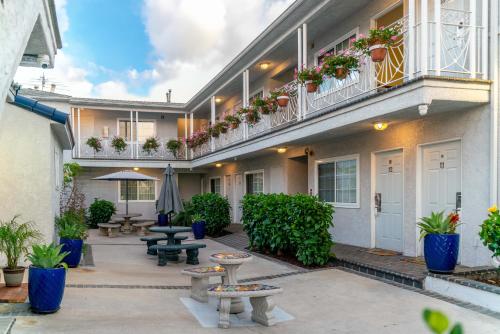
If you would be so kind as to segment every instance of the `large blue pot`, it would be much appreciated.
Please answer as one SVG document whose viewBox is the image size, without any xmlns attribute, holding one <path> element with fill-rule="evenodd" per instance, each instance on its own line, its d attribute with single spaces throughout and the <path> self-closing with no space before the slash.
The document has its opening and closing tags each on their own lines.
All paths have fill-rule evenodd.
<svg viewBox="0 0 500 334">
<path fill-rule="evenodd" d="M 83 245 L 83 240 L 77 239 L 72 239 L 60 238 L 60 244 L 63 245 L 61 252 L 69 252 L 70 254 L 66 256 L 63 260 L 69 267 L 73 268 L 78 266 L 80 262 L 81 258 L 82 251 Z"/>
<path fill-rule="evenodd" d="M 192 229 L 195 239 L 204 239 L 205 235 L 206 226 L 206 222 L 204 221 L 199 221 L 192 224 Z"/>
<path fill-rule="evenodd" d="M 29 272 L 28 285 L 29 299 L 32 311 L 36 313 L 53 313 L 59 310 L 61 302 L 63 297 L 65 285 L 66 272 L 66 268 L 48 268 L 48 269 L 29 266 Z"/>
<path fill-rule="evenodd" d="M 424 239 L 424 256 L 428 270 L 432 272 L 443 273 L 452 273 L 457 263 L 459 251 L 459 234 L 427 234 Z"/>
<path fill-rule="evenodd" d="M 167 226 L 168 222 L 168 216 L 165 214 L 159 214 L 158 217 L 158 225 L 161 226 Z"/>
</svg>

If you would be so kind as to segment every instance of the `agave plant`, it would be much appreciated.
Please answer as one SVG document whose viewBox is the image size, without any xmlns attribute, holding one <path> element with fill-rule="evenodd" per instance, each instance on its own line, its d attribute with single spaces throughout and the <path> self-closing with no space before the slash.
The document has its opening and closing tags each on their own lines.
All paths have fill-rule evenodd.
<svg viewBox="0 0 500 334">
<path fill-rule="evenodd" d="M 33 228 L 32 223 L 28 222 L 20 223 L 16 220 L 20 217 L 17 215 L 7 222 L 1 222 L 0 227 L 0 251 L 6 255 L 7 261 L 7 268 L 14 269 L 18 267 L 18 262 L 22 255 L 28 253 L 28 248 L 32 242 L 40 238 L 41 236 L 40 232 Z"/>
<path fill-rule="evenodd" d="M 49 269 L 52 268 L 64 267 L 67 268 L 66 264 L 62 262 L 65 257 L 70 254 L 67 252 L 61 252 L 61 250 L 63 245 L 55 246 L 53 243 L 48 245 L 33 245 L 31 254 L 28 255 L 28 258 L 31 262 L 34 267 Z"/>
<path fill-rule="evenodd" d="M 421 231 L 420 235 L 420 239 L 424 238 L 428 234 L 454 234 L 458 225 L 459 218 L 458 214 L 453 212 L 446 216 L 445 217 L 444 211 L 439 212 L 432 212 L 430 217 L 421 217 L 421 222 L 417 224 Z"/>
</svg>

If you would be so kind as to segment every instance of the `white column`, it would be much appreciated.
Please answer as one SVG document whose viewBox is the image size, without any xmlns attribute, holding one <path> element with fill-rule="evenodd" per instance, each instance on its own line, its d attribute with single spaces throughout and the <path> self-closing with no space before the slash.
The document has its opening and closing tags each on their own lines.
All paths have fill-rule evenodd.
<svg viewBox="0 0 500 334">
<path fill-rule="evenodd" d="M 136 128 L 135 126 L 136 142 L 136 147 L 137 157 L 139 154 L 139 139 L 138 134 L 139 124 L 138 111 L 136 111 L 135 113 L 136 121 L 135 119 Z"/>
<path fill-rule="evenodd" d="M 420 52 L 420 67 L 421 75 L 428 75 L 428 46 L 429 48 L 428 39 L 428 0 L 421 0 L 420 22 L 421 34 L 421 40 L 419 44 Z"/>
<path fill-rule="evenodd" d="M 187 138 L 188 136 L 188 118 L 187 113 L 184 113 L 184 137 Z M 185 155 L 186 159 L 188 155 L 188 149 L 186 145 L 185 147 Z"/>
<path fill-rule="evenodd" d="M 211 126 L 215 125 L 216 107 L 216 103 L 215 101 L 216 97 L 212 95 L 211 100 Z M 209 138 L 210 141 L 211 151 L 214 151 L 215 149 L 215 145 L 214 141 L 212 137 Z"/>
<path fill-rule="evenodd" d="M 415 0 L 408 0 L 408 45 L 407 43 L 408 51 L 408 77 L 410 80 L 414 78 L 415 72 L 415 55 L 416 41 L 415 37 L 416 33 L 415 28 L 416 17 L 416 13 Z"/>
<path fill-rule="evenodd" d="M 78 125 L 77 123 L 78 131 L 78 149 L 77 147 L 78 152 L 78 156 L 80 159 L 81 155 L 81 121 L 80 112 L 80 108 L 77 109 Z"/>
<path fill-rule="evenodd" d="M 71 128 L 74 139 L 75 138 L 75 134 L 74 119 L 74 108 L 72 107 L 71 106 L 70 110 Z M 76 143 L 72 150 L 72 155 L 73 159 L 75 157 L 76 149 Z"/>
<path fill-rule="evenodd" d="M 476 42 L 477 24 L 476 16 L 477 12 L 476 0 L 469 0 L 469 8 L 471 17 L 470 18 L 470 42 L 471 44 L 469 49 L 471 78 L 475 78 L 477 70 L 476 63 L 476 58 L 477 46 Z"/>
<path fill-rule="evenodd" d="M 133 118 L 133 112 L 131 109 L 130 114 L 130 142 L 129 144 L 131 148 L 131 157 L 133 160 L 134 156 L 134 140 L 133 123 L 134 125 Z"/>
<path fill-rule="evenodd" d="M 298 27 L 297 34 L 297 45 L 298 49 L 297 58 L 298 59 L 297 70 L 299 71 L 304 68 L 303 67 L 303 63 L 302 56 L 303 56 L 302 49 L 303 45 L 302 44 L 302 29 Z M 298 110 L 297 115 L 297 119 L 300 120 L 302 116 L 303 104 L 302 106 L 303 94 L 304 90 L 302 85 L 297 85 L 297 106 Z"/>
<path fill-rule="evenodd" d="M 192 111 L 190 114 L 190 136 L 192 136 L 194 132 L 194 114 Z"/>
<path fill-rule="evenodd" d="M 482 28 L 481 33 L 482 42 L 481 51 L 482 58 L 481 62 L 482 66 L 481 68 L 483 75 L 483 79 L 488 79 L 489 77 L 488 72 L 489 68 L 488 59 L 488 41 L 489 27 L 488 22 L 489 8 L 489 4 L 488 0 L 482 0 L 482 13 L 481 24 Z"/>
<path fill-rule="evenodd" d="M 302 26 L 302 61 L 305 67 L 308 67 L 308 42 L 307 29 L 307 25 L 305 22 Z M 305 87 L 302 87 L 303 92 L 302 107 L 300 119 L 304 119 L 306 117 L 307 111 L 307 94 L 305 91 Z"/>
<path fill-rule="evenodd" d="M 435 38 L 434 53 L 435 65 L 435 74 L 439 76 L 441 73 L 441 16 L 441 0 L 434 0 L 434 10 L 435 32 L 434 31 Z"/>
<path fill-rule="evenodd" d="M 244 88 L 244 98 L 242 104 L 244 108 L 248 108 L 249 106 L 250 93 L 249 90 L 250 89 L 249 82 L 249 71 L 250 70 L 246 69 L 243 74 Z M 242 120 L 243 132 L 243 139 L 247 139 L 248 137 L 248 125 L 245 118 Z"/>
</svg>

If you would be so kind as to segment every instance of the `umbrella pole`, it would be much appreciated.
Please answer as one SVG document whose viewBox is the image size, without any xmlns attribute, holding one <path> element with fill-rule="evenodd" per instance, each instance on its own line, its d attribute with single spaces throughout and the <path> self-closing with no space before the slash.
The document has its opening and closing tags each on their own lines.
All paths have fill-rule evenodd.
<svg viewBox="0 0 500 334">
<path fill-rule="evenodd" d="M 126 215 L 128 215 L 128 205 L 129 193 L 128 184 L 128 180 L 126 180 Z"/>
</svg>

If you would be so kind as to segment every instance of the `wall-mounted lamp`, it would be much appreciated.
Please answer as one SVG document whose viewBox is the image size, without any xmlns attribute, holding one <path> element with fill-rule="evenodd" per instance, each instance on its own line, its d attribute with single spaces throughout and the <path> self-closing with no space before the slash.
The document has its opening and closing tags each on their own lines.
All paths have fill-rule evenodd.
<svg viewBox="0 0 500 334">
<path fill-rule="evenodd" d="M 287 149 L 286 147 L 281 147 L 277 149 L 277 152 L 280 154 L 286 153 Z"/>
<path fill-rule="evenodd" d="M 424 116 L 427 115 L 428 111 L 428 104 L 422 104 L 418 106 L 418 109 L 420 116 Z"/>
<path fill-rule="evenodd" d="M 259 64 L 261 70 L 267 70 L 269 68 L 270 64 L 269 62 L 264 62 Z"/>
<path fill-rule="evenodd" d="M 384 122 L 377 122 L 373 124 L 374 129 L 378 131 L 382 131 L 386 129 L 387 129 L 388 125 L 388 123 Z"/>
<path fill-rule="evenodd" d="M 218 168 L 222 167 L 222 163 L 217 163 L 214 165 Z"/>
<path fill-rule="evenodd" d="M 218 103 L 222 102 L 222 98 L 218 97 L 215 99 L 216 104 L 217 103 Z"/>
</svg>

